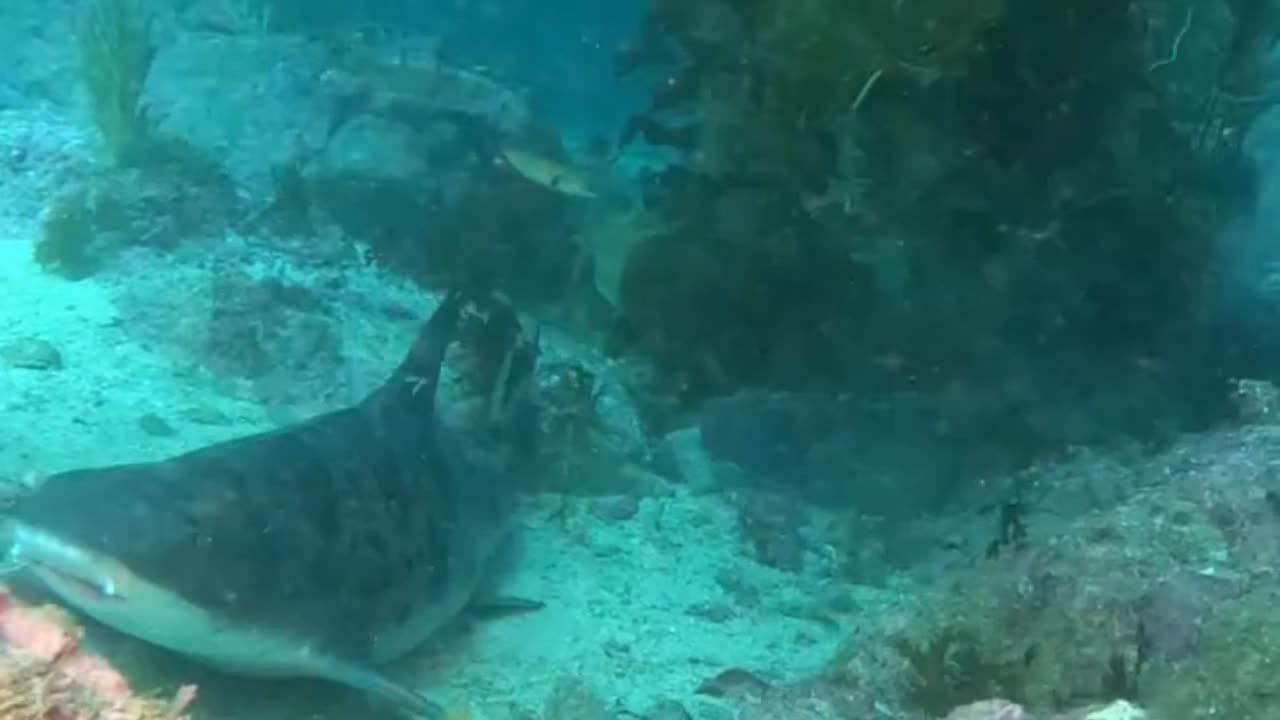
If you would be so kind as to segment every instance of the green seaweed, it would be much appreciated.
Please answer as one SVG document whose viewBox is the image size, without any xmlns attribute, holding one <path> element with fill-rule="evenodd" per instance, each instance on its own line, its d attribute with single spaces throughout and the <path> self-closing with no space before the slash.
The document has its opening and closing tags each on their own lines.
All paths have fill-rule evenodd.
<svg viewBox="0 0 1280 720">
<path fill-rule="evenodd" d="M 145 83 L 157 50 L 153 37 L 153 16 L 140 0 L 91 0 L 85 5 L 76 28 L 79 73 L 88 95 L 92 117 L 112 161 L 122 165 L 136 162 L 148 144 L 151 128 L 147 110 L 142 100 Z"/>
<path fill-rule="evenodd" d="M 676 388 L 686 405 L 748 387 L 878 393 L 910 387 L 944 426 L 973 438 L 971 449 L 1000 438 L 992 453 L 1025 454 L 1122 434 L 1161 440 L 1170 418 L 1199 422 L 1219 409 L 1208 374 L 1193 378 L 1136 370 L 1131 358 L 1159 354 L 1172 336 L 1195 337 L 1206 329 L 1204 293 L 1220 230 L 1255 195 L 1247 160 L 1234 142 L 1205 142 L 1212 137 L 1243 138 L 1253 118 L 1230 99 L 1266 93 L 1251 70 L 1266 55 L 1253 48 L 1276 37 L 1272 23 L 1210 22 L 1222 2 L 1200 9 L 1175 64 L 1163 65 L 1188 7 L 1175 4 L 1056 0 L 1032 5 L 985 0 L 975 2 L 851 3 L 838 0 L 659 0 L 650 6 L 648 46 L 674 45 L 682 62 L 669 64 L 654 51 L 649 67 L 667 79 L 623 135 L 669 146 L 680 159 L 645 188 L 644 206 L 660 229 L 628 248 L 620 274 L 618 344 L 654 363 L 661 386 Z M 1063 397 L 1062 411 L 1027 411 L 1027 397 Z M 1120 410 L 1114 392 L 1085 397 L 1102 376 L 1110 386 L 1131 388 Z M 1079 372 L 1061 366 L 1063 357 L 1077 357 Z M 628 56 L 628 71 L 646 64 Z"/>
<path fill-rule="evenodd" d="M 1199 648 L 1192 656 L 1173 662 L 1163 662 L 1153 666 L 1144 681 L 1142 701 L 1161 717 L 1170 720 L 1210 720 L 1214 718 L 1270 718 L 1280 716 L 1280 675 L 1276 671 L 1275 664 L 1280 648 L 1280 585 L 1265 583 L 1241 597 L 1221 604 L 1202 624 Z"/>
<path fill-rule="evenodd" d="M 909 665 L 910 673 L 904 682 L 903 699 L 908 706 L 939 717 L 956 707 L 993 697 L 1022 698 L 1026 696 L 1023 664 L 1004 660 L 996 661 L 984 656 L 981 645 L 968 629 L 947 627 L 919 643 L 900 637 L 893 641 L 894 647 Z"/>
<path fill-rule="evenodd" d="M 880 646 L 860 640 L 838 653 L 827 674 L 836 685 L 856 685 L 867 671 L 867 653 L 882 653 L 885 645 L 902 661 L 891 677 L 902 707 L 938 718 L 953 707 L 992 697 L 1003 697 L 1037 710 L 1056 711 L 1089 703 L 1142 699 L 1139 690 L 1148 668 L 1136 608 L 1145 583 L 1128 584 L 1122 570 L 1091 566 L 1086 570 L 1070 569 L 1089 581 L 1073 582 L 1056 571 L 1027 575 L 1028 566 L 1055 567 L 1064 560 L 1042 549 L 1030 549 L 979 564 L 942 586 L 889 632 Z"/>
<path fill-rule="evenodd" d="M 72 280 L 78 280 L 90 276 L 98 269 L 99 259 L 93 249 L 94 233 L 93 218 L 87 191 L 79 190 L 60 195 L 52 202 L 47 212 L 34 251 L 34 259 L 46 271 L 54 272 Z"/>
</svg>

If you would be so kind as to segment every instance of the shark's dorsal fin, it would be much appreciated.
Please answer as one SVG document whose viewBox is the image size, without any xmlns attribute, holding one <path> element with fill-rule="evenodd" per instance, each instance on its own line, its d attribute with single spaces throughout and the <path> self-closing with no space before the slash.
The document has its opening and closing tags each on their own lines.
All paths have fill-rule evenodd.
<svg viewBox="0 0 1280 720">
<path fill-rule="evenodd" d="M 456 332 L 463 302 L 462 294 L 454 290 L 446 296 L 429 319 L 423 326 L 409 351 L 396 370 L 384 384 L 365 401 L 378 407 L 408 403 L 428 413 L 433 412 L 436 393 L 446 352 Z"/>
</svg>

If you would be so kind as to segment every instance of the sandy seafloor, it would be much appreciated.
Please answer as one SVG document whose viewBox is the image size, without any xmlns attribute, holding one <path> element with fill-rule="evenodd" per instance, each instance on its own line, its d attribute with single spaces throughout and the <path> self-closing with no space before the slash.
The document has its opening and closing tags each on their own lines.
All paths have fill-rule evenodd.
<svg viewBox="0 0 1280 720">
<path fill-rule="evenodd" d="M 610 499 L 549 496 L 532 499 L 523 515 L 522 546 L 505 581 L 505 592 L 546 602 L 541 612 L 471 624 L 471 631 L 402 664 L 397 674 L 416 679 L 438 699 L 469 704 L 479 718 L 540 717 L 551 690 L 572 678 L 585 682 L 617 713 L 642 717 L 659 700 L 681 700 L 696 718 L 732 717 L 729 710 L 693 693 L 701 682 L 727 668 L 747 668 L 767 678 L 787 681 L 817 672 L 847 631 L 830 618 L 808 611 L 816 597 L 832 590 L 823 579 L 779 572 L 756 563 L 739 544 L 734 508 L 721 496 L 693 493 L 675 484 L 641 500 L 633 517 L 619 520 L 600 510 Z M 159 458 L 219 440 L 272 427 L 267 409 L 164 353 L 143 346 L 127 333 L 112 287 L 93 278 L 72 283 L 44 271 L 32 261 L 32 224 L 0 233 L 0 341 L 35 338 L 54 345 L 63 359 L 61 369 L 4 368 L 0 373 L 0 476 L 10 479 L 92 465 Z M 221 682 L 167 657 L 133 648 L 116 651 L 161 672 L 156 680 L 175 683 L 173 668 L 205 678 L 207 707 L 221 708 L 207 717 L 250 720 L 280 717 L 363 717 L 369 709 L 324 712 L 324 705 L 338 697 L 310 686 L 292 687 L 286 697 L 322 696 L 300 715 L 269 699 L 276 694 L 272 682 Z M 175 432 L 169 437 L 142 432 L 137 419 L 149 413 L 168 419 Z M 183 420 L 192 408 L 215 409 L 227 424 L 213 425 Z M 886 601 L 885 592 L 851 588 L 840 592 L 875 594 L 854 606 Z M 745 587 L 759 600 L 744 605 L 728 595 Z M 102 648 L 120 647 L 119 641 L 99 632 Z"/>
</svg>

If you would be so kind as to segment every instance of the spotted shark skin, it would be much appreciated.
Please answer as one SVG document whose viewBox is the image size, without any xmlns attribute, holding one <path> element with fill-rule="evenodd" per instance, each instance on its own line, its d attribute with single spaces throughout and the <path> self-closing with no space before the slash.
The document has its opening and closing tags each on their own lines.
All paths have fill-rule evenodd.
<svg viewBox="0 0 1280 720">
<path fill-rule="evenodd" d="M 76 470 L 50 476 L 2 517 L 11 562 L 24 566 L 66 603 L 118 630 L 235 673 L 322 678 L 358 688 L 393 702 L 410 717 L 442 718 L 441 706 L 382 675 L 376 668 L 420 646 L 467 606 L 511 528 L 516 492 L 509 472 L 482 446 L 453 432 L 436 418 L 435 399 L 445 353 L 457 330 L 464 299 L 451 293 L 427 321 L 404 360 L 384 384 L 359 403 L 288 427 L 207 446 L 163 461 Z"/>
</svg>

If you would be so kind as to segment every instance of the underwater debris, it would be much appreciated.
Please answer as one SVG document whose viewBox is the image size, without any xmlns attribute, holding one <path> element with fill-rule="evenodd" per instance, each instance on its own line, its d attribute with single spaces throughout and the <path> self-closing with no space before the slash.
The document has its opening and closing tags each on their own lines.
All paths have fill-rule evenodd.
<svg viewBox="0 0 1280 720">
<path fill-rule="evenodd" d="M 195 685 L 183 686 L 169 699 L 137 695 L 132 691 L 126 678 L 103 658 L 88 653 L 79 647 L 82 631 L 65 611 L 53 605 L 30 607 L 21 604 L 4 588 L 0 586 L 0 716 L 8 720 L 182 720 L 196 695 Z"/>
</svg>

